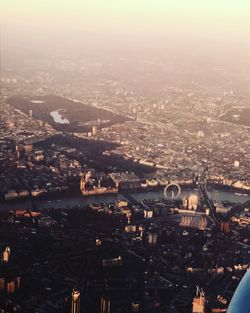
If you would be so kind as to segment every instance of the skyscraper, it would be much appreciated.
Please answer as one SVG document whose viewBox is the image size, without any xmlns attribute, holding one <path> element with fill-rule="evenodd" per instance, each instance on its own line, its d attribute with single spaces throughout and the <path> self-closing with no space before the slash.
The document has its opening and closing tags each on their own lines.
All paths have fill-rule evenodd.
<svg viewBox="0 0 250 313">
<path fill-rule="evenodd" d="M 10 256 L 10 247 L 6 247 L 2 253 L 2 262 L 6 262 L 5 263 L 9 262 Z"/>
<path fill-rule="evenodd" d="M 101 304 L 100 313 L 110 313 L 110 309 L 111 303 L 109 299 L 104 297 L 102 297 L 101 300 Z"/>
<path fill-rule="evenodd" d="M 197 290 L 195 298 L 193 300 L 193 305 L 192 312 L 195 313 L 205 313 L 205 295 L 203 290 L 198 287 L 197 286 Z"/>
<path fill-rule="evenodd" d="M 72 294 L 72 300 L 71 309 L 71 313 L 80 313 L 80 291 L 76 290 L 78 289 L 73 289 Z"/>
</svg>

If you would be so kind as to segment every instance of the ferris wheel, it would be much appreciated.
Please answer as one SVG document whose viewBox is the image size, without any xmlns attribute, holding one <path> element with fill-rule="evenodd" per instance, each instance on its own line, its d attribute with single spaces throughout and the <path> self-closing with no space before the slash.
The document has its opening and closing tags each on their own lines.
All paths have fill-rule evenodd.
<svg viewBox="0 0 250 313">
<path fill-rule="evenodd" d="M 164 194 L 165 198 L 170 199 L 175 199 L 179 198 L 179 197 L 181 193 L 181 187 L 176 183 L 169 183 L 164 189 Z"/>
</svg>

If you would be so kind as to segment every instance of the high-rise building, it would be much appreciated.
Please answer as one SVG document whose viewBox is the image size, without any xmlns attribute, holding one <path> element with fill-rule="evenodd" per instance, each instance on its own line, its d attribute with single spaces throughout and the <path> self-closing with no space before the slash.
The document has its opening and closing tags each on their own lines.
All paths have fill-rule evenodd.
<svg viewBox="0 0 250 313">
<path fill-rule="evenodd" d="M 142 240 L 143 234 L 143 230 L 144 230 L 142 225 L 139 226 L 140 237 Z"/>
<path fill-rule="evenodd" d="M 10 247 L 5 247 L 4 251 L 2 253 L 2 257 L 1 255 L 2 262 L 6 263 L 9 262 L 10 254 Z"/>
<path fill-rule="evenodd" d="M 148 235 L 148 244 L 152 246 L 156 245 L 157 243 L 158 234 L 154 232 L 150 232 Z"/>
<path fill-rule="evenodd" d="M 76 289 L 73 289 L 72 294 L 71 312 L 72 313 L 80 313 L 80 291 Z"/>
<path fill-rule="evenodd" d="M 230 231 L 230 225 L 228 221 L 223 221 L 225 222 L 221 222 L 220 228 L 222 232 L 226 233 L 227 235 Z"/>
<path fill-rule="evenodd" d="M 8 282 L 7 283 L 7 293 L 11 294 L 15 293 L 15 281 L 13 280 Z"/>
<path fill-rule="evenodd" d="M 97 134 L 97 126 L 93 126 L 92 128 L 92 132 L 93 136 L 96 136 Z"/>
<path fill-rule="evenodd" d="M 197 286 L 197 290 L 195 298 L 194 297 L 193 302 L 192 313 L 205 313 L 205 294 L 203 290 L 198 287 Z"/>
<path fill-rule="evenodd" d="M 193 210 L 197 210 L 198 204 L 198 200 L 199 200 L 197 195 L 195 194 L 190 194 L 190 196 L 188 198 L 188 209 Z"/>
<path fill-rule="evenodd" d="M 140 308 L 140 304 L 138 302 L 134 302 L 134 300 L 131 305 L 131 309 L 133 313 L 138 312 L 139 312 Z"/>
<path fill-rule="evenodd" d="M 0 277 L 0 290 L 4 290 L 5 288 L 5 278 L 4 277 Z"/>
<path fill-rule="evenodd" d="M 19 289 L 21 284 L 21 279 L 22 278 L 18 277 L 16 279 L 16 288 Z"/>
<path fill-rule="evenodd" d="M 103 297 L 102 296 L 101 301 L 100 313 L 110 313 L 111 303 L 109 299 L 105 297 Z"/>
</svg>

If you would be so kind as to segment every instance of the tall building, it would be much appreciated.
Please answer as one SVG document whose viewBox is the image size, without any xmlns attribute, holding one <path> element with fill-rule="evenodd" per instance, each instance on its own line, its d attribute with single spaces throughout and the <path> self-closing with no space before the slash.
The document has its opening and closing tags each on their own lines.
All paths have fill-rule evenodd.
<svg viewBox="0 0 250 313">
<path fill-rule="evenodd" d="M 80 291 L 76 290 L 78 289 L 73 289 L 72 294 L 71 312 L 72 313 L 80 313 Z"/>
<path fill-rule="evenodd" d="M 102 296 L 101 301 L 100 313 L 110 313 L 111 303 L 109 299 L 104 297 L 103 298 Z"/>
<path fill-rule="evenodd" d="M 5 278 L 4 277 L 0 277 L 0 291 L 5 289 Z"/>
<path fill-rule="evenodd" d="M 198 204 L 198 200 L 199 200 L 197 195 L 195 194 L 191 194 L 188 199 L 188 209 L 193 210 L 197 210 Z"/>
<path fill-rule="evenodd" d="M 185 195 L 183 198 L 183 208 L 186 209 L 193 210 L 197 210 L 199 202 L 199 198 L 197 194 L 191 193 L 192 194 Z"/>
<path fill-rule="evenodd" d="M 198 287 L 197 288 L 196 295 L 193 301 L 192 313 L 205 313 L 205 294 L 203 290 Z"/>
<path fill-rule="evenodd" d="M 6 263 L 9 262 L 10 256 L 10 247 L 6 247 L 2 253 L 1 260 L 2 258 L 2 262 Z"/>
<path fill-rule="evenodd" d="M 140 237 L 142 240 L 143 234 L 143 230 L 144 230 L 142 225 L 139 226 Z"/>
<path fill-rule="evenodd" d="M 19 289 L 21 284 L 21 279 L 22 278 L 18 277 L 16 279 L 16 288 Z"/>
<path fill-rule="evenodd" d="M 226 233 L 227 235 L 230 231 L 230 225 L 228 221 L 223 221 L 225 222 L 221 222 L 220 228 L 222 232 Z"/>
<path fill-rule="evenodd" d="M 8 282 L 7 283 L 7 292 L 8 294 L 12 294 L 15 293 L 15 281 L 13 280 Z"/>
<path fill-rule="evenodd" d="M 150 232 L 148 236 L 148 244 L 152 246 L 156 245 L 157 243 L 158 234 L 154 232 Z"/>
<path fill-rule="evenodd" d="M 96 136 L 97 134 L 97 126 L 93 126 L 92 128 L 92 132 L 93 136 Z"/>
</svg>

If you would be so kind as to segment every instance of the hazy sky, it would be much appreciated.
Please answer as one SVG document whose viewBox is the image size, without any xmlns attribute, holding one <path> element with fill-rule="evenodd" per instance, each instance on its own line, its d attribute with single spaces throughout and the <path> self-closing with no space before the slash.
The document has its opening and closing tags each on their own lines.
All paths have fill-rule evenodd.
<svg viewBox="0 0 250 313">
<path fill-rule="evenodd" d="M 107 38 L 111 39 L 117 37 L 130 38 L 148 38 L 148 40 L 159 38 L 171 38 L 176 41 L 186 41 L 196 39 L 204 41 L 227 42 L 232 46 L 240 44 L 250 46 L 250 0 L 1 0 L 1 16 L 3 33 L 10 42 L 17 40 L 27 42 L 31 39 L 38 40 L 40 36 L 44 40 L 48 38 L 53 39 L 62 38 L 66 35 L 73 38 L 78 39 L 80 33 L 96 34 L 96 38 Z"/>
</svg>

